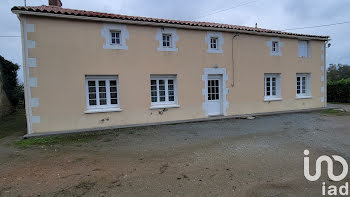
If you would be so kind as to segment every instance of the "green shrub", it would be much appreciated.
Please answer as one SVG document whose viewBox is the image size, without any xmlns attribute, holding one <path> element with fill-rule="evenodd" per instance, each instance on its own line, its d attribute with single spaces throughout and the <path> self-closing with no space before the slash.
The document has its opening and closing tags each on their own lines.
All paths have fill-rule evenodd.
<svg viewBox="0 0 350 197">
<path fill-rule="evenodd" d="M 328 102 L 333 102 L 350 103 L 350 78 L 346 78 L 348 79 L 343 79 L 336 81 L 328 81 L 327 86 L 327 98 Z"/>
</svg>

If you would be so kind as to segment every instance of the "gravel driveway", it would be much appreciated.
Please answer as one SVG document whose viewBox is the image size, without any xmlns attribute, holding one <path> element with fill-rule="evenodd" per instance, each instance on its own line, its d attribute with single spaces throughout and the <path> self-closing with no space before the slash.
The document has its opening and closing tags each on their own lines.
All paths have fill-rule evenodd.
<svg viewBox="0 0 350 197">
<path fill-rule="evenodd" d="M 231 119 L 216 121 L 157 126 L 133 129 L 123 129 L 106 132 L 102 135 L 95 135 L 93 141 L 61 144 L 35 145 L 25 148 L 19 148 L 12 145 L 13 137 L 3 138 L 0 142 L 0 196 L 159 196 L 291 196 L 321 196 L 321 183 L 332 184 L 324 172 L 319 181 L 310 182 L 305 179 L 303 173 L 303 154 L 304 148 L 310 150 L 310 158 L 312 165 L 318 156 L 336 154 L 343 157 L 350 162 L 350 114 L 343 112 L 332 114 L 324 112 L 310 112 L 265 116 L 258 117 L 254 120 L 240 119 Z M 335 165 L 336 172 L 340 170 L 340 165 Z M 342 184 L 350 178 L 335 184 Z"/>
</svg>

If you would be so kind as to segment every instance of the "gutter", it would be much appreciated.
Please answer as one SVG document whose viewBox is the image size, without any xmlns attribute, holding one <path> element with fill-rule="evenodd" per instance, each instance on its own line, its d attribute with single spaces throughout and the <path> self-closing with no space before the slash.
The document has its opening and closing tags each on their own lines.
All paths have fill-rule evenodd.
<svg viewBox="0 0 350 197">
<path fill-rule="evenodd" d="M 108 22 L 117 23 L 137 25 L 151 26 L 162 27 L 170 27 L 182 29 L 187 29 L 207 31 L 213 31 L 241 33 L 245 34 L 265 36 L 272 37 L 276 37 L 293 38 L 305 40 L 313 40 L 328 41 L 330 38 L 307 36 L 303 36 L 283 34 L 273 33 L 259 32 L 243 30 L 231 29 L 222 28 L 208 27 L 195 26 L 187 25 L 183 25 L 164 23 L 151 22 L 141 21 L 125 20 L 117 19 L 103 18 L 95 17 L 81 16 L 61 14 L 46 13 L 42 12 L 38 12 L 18 10 L 12 10 L 13 14 L 40 16 L 60 18 L 71 19 L 81 20 L 94 21 Z"/>
</svg>

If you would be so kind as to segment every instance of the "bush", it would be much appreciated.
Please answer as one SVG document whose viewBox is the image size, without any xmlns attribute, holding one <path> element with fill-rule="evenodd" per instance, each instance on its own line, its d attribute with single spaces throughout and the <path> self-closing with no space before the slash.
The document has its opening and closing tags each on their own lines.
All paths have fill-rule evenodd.
<svg viewBox="0 0 350 197">
<path fill-rule="evenodd" d="M 343 79 L 336 81 L 328 81 L 327 86 L 327 98 L 328 102 L 335 102 L 350 103 L 350 78 L 346 78 L 348 79 Z"/>
</svg>

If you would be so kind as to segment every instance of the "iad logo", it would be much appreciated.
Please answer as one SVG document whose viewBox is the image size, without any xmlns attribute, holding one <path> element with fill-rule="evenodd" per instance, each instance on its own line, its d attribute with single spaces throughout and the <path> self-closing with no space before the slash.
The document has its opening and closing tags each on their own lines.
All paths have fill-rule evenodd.
<svg viewBox="0 0 350 197">
<path fill-rule="evenodd" d="M 315 169 L 316 171 L 314 175 L 310 175 L 309 167 L 310 163 L 308 155 L 310 154 L 309 150 L 305 149 L 307 150 L 304 150 L 304 175 L 307 180 L 311 181 L 315 181 L 319 179 L 321 175 L 321 166 L 322 162 L 326 162 L 327 166 L 327 173 L 329 178 L 333 181 L 340 181 L 344 179 L 347 175 L 348 173 L 348 165 L 346 161 L 343 157 L 336 155 L 332 155 L 332 157 L 326 156 L 325 155 L 321 156 L 316 160 L 316 164 Z M 327 194 L 331 196 L 334 195 L 338 195 L 338 188 L 333 185 L 329 185 L 327 189 L 325 183 L 324 181 L 322 184 L 322 195 L 326 195 L 326 190 L 327 190 Z M 335 160 L 336 161 L 342 164 L 342 173 L 339 175 L 334 175 L 333 168 L 333 162 L 332 158 Z M 348 183 L 344 183 L 346 184 L 341 186 L 339 188 L 339 195 L 348 195 Z"/>
</svg>

